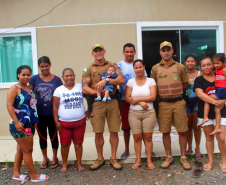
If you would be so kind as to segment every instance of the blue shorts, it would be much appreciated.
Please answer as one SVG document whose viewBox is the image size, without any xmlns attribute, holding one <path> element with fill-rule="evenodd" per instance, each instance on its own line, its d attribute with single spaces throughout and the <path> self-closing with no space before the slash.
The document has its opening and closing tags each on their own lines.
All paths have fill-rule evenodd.
<svg viewBox="0 0 226 185">
<path fill-rule="evenodd" d="M 9 125 L 9 128 L 10 132 L 14 139 L 22 138 L 27 137 L 33 135 L 34 135 L 35 131 L 35 124 L 30 124 L 30 126 L 26 128 L 25 129 L 24 133 L 20 133 L 17 131 L 15 123 L 12 121 L 11 121 Z"/>
<path fill-rule="evenodd" d="M 218 100 L 225 99 L 226 99 L 226 88 L 224 88 L 216 87 L 216 90 L 214 94 L 217 98 Z"/>
<path fill-rule="evenodd" d="M 114 89 L 113 85 L 107 84 L 106 84 L 103 89 L 107 89 L 111 95 L 113 93 L 113 89 Z"/>
<path fill-rule="evenodd" d="M 196 98 L 190 98 L 192 99 L 188 98 L 186 100 L 186 110 L 187 114 L 189 114 L 196 113 L 198 110 L 198 97 L 194 97 Z"/>
</svg>

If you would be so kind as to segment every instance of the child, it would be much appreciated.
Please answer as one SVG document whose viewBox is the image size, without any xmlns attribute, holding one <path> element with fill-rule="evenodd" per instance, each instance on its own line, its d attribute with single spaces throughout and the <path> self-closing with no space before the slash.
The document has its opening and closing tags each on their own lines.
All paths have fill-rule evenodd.
<svg viewBox="0 0 226 185">
<path fill-rule="evenodd" d="M 110 93 L 111 94 L 113 91 L 113 87 L 114 89 L 113 85 L 108 84 L 109 79 L 107 78 L 115 78 L 119 75 L 117 75 L 115 67 L 112 65 L 110 65 L 107 70 L 107 72 L 105 72 L 100 76 L 100 80 L 106 79 L 107 83 L 104 87 L 103 89 L 106 89 L 104 93 L 105 93 L 104 97 L 102 101 L 102 102 L 106 102 L 107 99 Z M 100 101 L 101 99 L 101 91 L 97 90 L 97 99 L 96 97 L 95 101 Z"/>
<path fill-rule="evenodd" d="M 215 74 L 216 72 L 216 76 L 215 83 L 216 90 L 213 94 L 209 93 L 210 94 L 209 96 L 215 100 L 217 100 L 226 99 L 226 66 L 224 66 L 225 62 L 225 54 L 223 53 L 218 53 L 213 56 L 213 64 L 216 69 Z M 214 130 L 210 135 L 212 135 L 221 132 L 220 126 L 221 118 L 221 109 L 215 106 L 216 120 L 216 126 Z M 208 116 L 210 108 L 210 105 L 207 103 L 205 103 L 204 110 L 204 117 L 200 125 L 200 126 L 206 122 L 209 121 Z"/>
</svg>

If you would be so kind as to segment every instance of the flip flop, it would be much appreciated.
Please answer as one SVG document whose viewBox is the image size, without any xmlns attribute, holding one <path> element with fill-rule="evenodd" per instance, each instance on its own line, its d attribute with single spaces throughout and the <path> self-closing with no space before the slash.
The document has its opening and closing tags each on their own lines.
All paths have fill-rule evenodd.
<svg viewBox="0 0 226 185">
<path fill-rule="evenodd" d="M 201 154 L 202 156 L 201 152 L 200 154 L 195 154 L 196 156 L 196 160 L 201 160 L 201 156 L 202 158 Z"/>
<path fill-rule="evenodd" d="M 57 162 L 55 164 L 51 164 L 51 169 L 54 169 L 58 167 L 59 166 L 58 163 L 58 159 L 57 157 Z M 58 166 L 55 166 L 56 165 Z M 53 167 L 54 166 L 56 167 Z"/>
<path fill-rule="evenodd" d="M 122 153 L 121 158 L 121 159 L 126 160 L 129 155 L 129 153 Z"/>
<path fill-rule="evenodd" d="M 219 164 L 219 166 L 222 172 L 225 173 L 226 173 L 226 165 Z"/>
<path fill-rule="evenodd" d="M 45 175 L 46 174 L 42 174 L 41 173 L 40 178 L 39 180 L 31 180 L 31 182 L 41 182 L 46 180 L 49 179 L 49 176 Z"/>
<path fill-rule="evenodd" d="M 40 166 L 41 169 L 46 169 L 48 166 L 50 161 L 48 158 L 48 162 L 45 164 L 42 163 L 42 165 Z M 41 167 L 41 166 L 43 166 Z M 42 168 L 42 167 L 44 167 Z"/>
<path fill-rule="evenodd" d="M 210 172 L 212 167 L 210 164 L 206 164 L 203 166 L 203 170 L 207 172 Z"/>
<path fill-rule="evenodd" d="M 13 180 L 24 181 L 26 181 L 30 178 L 26 176 L 28 175 L 21 174 L 19 178 L 12 177 Z"/>
<path fill-rule="evenodd" d="M 133 169 L 137 169 L 138 167 L 142 165 L 142 163 L 138 164 L 134 163 L 132 166 Z"/>
<path fill-rule="evenodd" d="M 193 172 L 193 178 L 199 178 L 203 170 L 200 168 L 196 168 Z"/>
<path fill-rule="evenodd" d="M 194 151 L 188 151 L 190 150 L 186 151 L 186 156 L 191 156 L 193 152 Z"/>
<path fill-rule="evenodd" d="M 78 166 L 75 167 L 77 168 L 79 172 L 81 172 L 85 171 L 85 167 L 83 170 L 79 170 Z"/>
<path fill-rule="evenodd" d="M 148 168 L 151 170 L 155 168 L 155 166 L 152 162 L 151 164 L 148 164 Z"/>
</svg>

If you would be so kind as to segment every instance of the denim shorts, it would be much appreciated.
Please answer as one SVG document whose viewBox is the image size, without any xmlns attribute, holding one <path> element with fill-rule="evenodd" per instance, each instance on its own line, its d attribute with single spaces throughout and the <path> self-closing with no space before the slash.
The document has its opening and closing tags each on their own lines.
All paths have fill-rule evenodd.
<svg viewBox="0 0 226 185">
<path fill-rule="evenodd" d="M 205 122 L 202 126 L 202 127 L 211 125 L 216 126 L 216 124 L 215 119 L 209 119 L 209 121 Z M 226 126 L 226 118 L 221 118 L 220 126 L 221 125 Z M 198 124 L 196 125 L 200 125 L 200 123 L 201 123 L 203 119 L 202 118 L 198 118 Z"/>
<path fill-rule="evenodd" d="M 192 99 L 188 98 L 186 100 L 186 110 L 187 114 L 189 114 L 196 113 L 198 110 L 198 97 L 194 97 L 196 98 L 190 98 Z"/>
<path fill-rule="evenodd" d="M 224 88 L 216 87 L 216 90 L 214 94 L 217 98 L 218 100 L 225 99 L 226 99 L 226 88 Z"/>
</svg>

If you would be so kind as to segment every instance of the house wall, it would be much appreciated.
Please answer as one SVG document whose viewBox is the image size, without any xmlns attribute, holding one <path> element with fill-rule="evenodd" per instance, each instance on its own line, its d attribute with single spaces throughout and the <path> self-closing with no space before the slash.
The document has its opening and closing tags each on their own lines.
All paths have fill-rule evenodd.
<svg viewBox="0 0 226 185">
<path fill-rule="evenodd" d="M 135 0 L 116 0 L 112 1 L 106 0 L 68 0 L 56 8 L 49 14 L 43 17 L 34 23 L 27 25 L 27 27 L 36 27 L 37 37 L 37 48 L 38 58 L 45 55 L 50 58 L 52 63 L 51 72 L 58 76 L 61 76 L 62 70 L 67 67 L 74 69 L 76 76 L 76 82 L 80 83 L 83 68 L 93 61 L 91 54 L 92 45 L 98 42 L 104 45 L 106 49 L 106 59 L 117 63 L 123 59 L 122 50 L 123 45 L 128 42 L 134 43 L 137 47 L 136 21 L 226 21 L 226 16 L 225 12 L 226 0 L 192 0 L 188 1 L 174 0 L 169 1 L 165 0 L 143 0 L 139 1 Z M 62 0 L 0 0 L 0 29 L 13 28 L 29 22 L 46 13 L 50 10 Z M 10 119 L 6 107 L 6 101 L 7 89 L 0 89 L 0 104 L 0 127 L 0 136 L 9 135 L 8 123 Z M 92 132 L 91 124 L 87 123 L 87 133 Z M 114 23 L 112 24 L 101 24 L 103 23 Z M 224 41 L 226 47 L 226 39 Z M 226 30 L 224 29 L 225 34 L 226 36 Z M 224 28 L 226 25 L 224 22 Z"/>
</svg>

